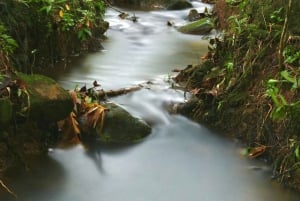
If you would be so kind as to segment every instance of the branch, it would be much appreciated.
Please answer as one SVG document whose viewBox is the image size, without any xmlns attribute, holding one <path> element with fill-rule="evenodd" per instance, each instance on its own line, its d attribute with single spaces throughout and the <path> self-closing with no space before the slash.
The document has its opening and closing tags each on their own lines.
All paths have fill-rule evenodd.
<svg viewBox="0 0 300 201">
<path fill-rule="evenodd" d="M 106 91 L 102 90 L 98 91 L 97 92 L 98 97 L 101 99 L 108 97 L 113 97 L 126 94 L 132 92 L 139 90 L 143 87 L 140 86 L 133 86 L 135 87 L 128 88 L 124 88 L 116 90 L 112 90 Z"/>
<path fill-rule="evenodd" d="M 17 199 L 18 197 L 15 193 L 6 186 L 2 180 L 0 180 L 0 184 L 6 191 Z"/>
</svg>

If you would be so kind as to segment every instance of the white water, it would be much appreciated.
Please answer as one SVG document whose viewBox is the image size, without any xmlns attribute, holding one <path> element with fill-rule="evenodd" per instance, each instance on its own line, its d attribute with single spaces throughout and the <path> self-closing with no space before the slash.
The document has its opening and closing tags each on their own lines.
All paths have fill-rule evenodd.
<svg viewBox="0 0 300 201">
<path fill-rule="evenodd" d="M 123 106 L 133 114 L 144 119 L 152 125 L 152 134 L 139 144 L 114 146 L 102 145 L 96 146 L 91 150 L 87 150 L 80 146 L 65 150 L 61 149 L 55 149 L 49 153 L 49 158 L 45 158 L 37 164 L 35 168 L 22 175 L 10 176 L 15 179 L 10 185 L 18 195 L 21 201 L 151 201 L 293 201 L 300 200 L 297 196 L 281 188 L 270 180 L 271 173 L 269 168 L 262 163 L 245 159 L 239 155 L 235 144 L 227 140 L 199 125 L 181 116 L 168 114 L 166 107 L 170 102 L 183 102 L 183 92 L 172 90 L 165 81 L 173 68 L 183 67 L 190 63 L 198 62 L 199 56 L 205 52 L 207 43 L 198 36 L 182 35 L 172 28 L 166 26 L 166 20 L 173 20 L 178 23 L 182 23 L 188 11 L 173 11 L 135 12 L 140 18 L 138 23 L 118 19 L 116 12 L 109 10 L 106 15 L 111 24 L 111 28 L 107 34 L 109 40 L 104 43 L 105 51 L 88 55 L 73 64 L 72 69 L 57 78 L 59 82 L 67 88 L 72 88 L 77 84 L 91 84 L 95 80 L 99 81 L 104 89 L 112 89 L 129 86 L 149 80 L 155 83 L 148 88 L 111 100 Z M 197 4 L 199 10 L 204 10 L 203 4 Z M 258 171 L 252 170 L 253 166 L 263 168 Z M 0 196 L 1 201 L 11 200 L 7 198 L 3 200 Z"/>
</svg>

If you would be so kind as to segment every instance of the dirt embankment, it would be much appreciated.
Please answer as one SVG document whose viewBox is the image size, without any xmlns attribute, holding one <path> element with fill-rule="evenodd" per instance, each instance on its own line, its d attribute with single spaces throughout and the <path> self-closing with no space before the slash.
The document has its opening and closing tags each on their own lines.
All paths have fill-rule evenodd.
<svg viewBox="0 0 300 201">
<path fill-rule="evenodd" d="M 283 6 L 281 10 L 288 9 L 277 1 L 266 10 L 261 7 L 256 11 L 263 13 L 261 17 L 248 15 L 258 5 L 250 4 L 243 7 L 244 14 L 241 14 L 241 5 L 235 6 L 226 4 L 224 0 L 218 0 L 215 9 L 218 26 L 226 31 L 224 35 L 210 40 L 209 50 L 208 54 L 203 56 L 201 65 L 190 65 L 176 77 L 176 81 L 182 83 L 195 97 L 187 103 L 179 107 L 180 112 L 196 121 L 201 122 L 227 136 L 238 139 L 248 147 L 248 155 L 257 158 L 261 157 L 267 160 L 274 168 L 274 178 L 284 185 L 300 190 L 300 165 L 299 142 L 300 120 L 298 103 L 299 97 L 297 81 L 298 72 L 296 63 L 288 63 L 286 55 L 283 68 L 279 66 L 279 58 L 278 54 L 284 20 L 285 16 L 283 10 L 276 22 L 274 22 L 272 16 L 277 15 L 277 11 Z M 285 47 L 300 48 L 299 42 L 286 40 Z M 291 29 L 288 37 L 293 37 Z M 291 24 L 295 23 L 291 17 Z M 292 85 L 296 88 L 291 89 Z M 266 21 L 262 20 L 264 16 Z"/>
</svg>

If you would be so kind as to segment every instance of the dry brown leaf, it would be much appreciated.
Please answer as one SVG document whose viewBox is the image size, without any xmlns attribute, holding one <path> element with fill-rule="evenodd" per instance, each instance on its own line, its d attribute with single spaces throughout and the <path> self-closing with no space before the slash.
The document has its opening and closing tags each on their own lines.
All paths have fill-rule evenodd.
<svg viewBox="0 0 300 201">
<path fill-rule="evenodd" d="M 73 112 L 71 112 L 70 115 L 71 125 L 74 131 L 74 134 L 80 134 L 79 124 L 76 119 L 76 114 Z"/>
<path fill-rule="evenodd" d="M 255 158 L 263 154 L 266 150 L 266 146 L 262 145 L 261 146 L 253 148 L 249 151 L 249 157 L 254 158 Z"/>
<path fill-rule="evenodd" d="M 74 91 L 69 91 L 69 93 L 72 99 L 73 103 L 73 108 L 76 113 L 77 111 L 77 103 L 80 103 L 79 99 L 78 101 L 77 93 Z"/>
<path fill-rule="evenodd" d="M 195 88 L 191 90 L 190 93 L 194 95 L 200 94 L 198 93 L 202 90 L 199 88 Z"/>
<path fill-rule="evenodd" d="M 79 144 L 80 142 L 80 138 L 79 140 L 80 134 L 79 124 L 76 119 L 76 114 L 73 112 L 71 112 L 69 116 L 64 120 L 59 122 L 58 124 L 60 127 L 62 131 L 63 135 L 61 146 L 65 147 L 66 146 Z"/>
<path fill-rule="evenodd" d="M 100 127 L 102 131 L 103 124 L 104 122 L 105 110 L 107 110 L 106 108 L 98 104 L 92 104 L 87 106 L 88 111 L 86 113 L 87 125 L 94 128 L 96 127 L 98 123 L 100 123 Z"/>
</svg>

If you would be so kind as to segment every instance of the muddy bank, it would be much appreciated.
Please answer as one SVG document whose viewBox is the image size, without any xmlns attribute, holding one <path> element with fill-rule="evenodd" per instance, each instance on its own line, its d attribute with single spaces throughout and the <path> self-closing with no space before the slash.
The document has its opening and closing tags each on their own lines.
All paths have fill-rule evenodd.
<svg viewBox="0 0 300 201">
<path fill-rule="evenodd" d="M 274 170 L 273 177 L 282 184 L 300 190 L 299 124 L 300 120 L 298 102 L 299 98 L 298 85 L 294 85 L 297 81 L 297 59 L 292 56 L 294 52 L 283 55 L 284 61 L 280 68 L 279 44 L 283 42 L 282 39 L 284 20 L 274 21 L 274 12 L 282 7 L 281 19 L 286 19 L 284 12 L 289 12 L 287 5 L 279 1 L 269 2 L 271 6 L 259 7 L 260 11 L 265 17 L 265 22 L 258 21 L 260 16 L 247 15 L 259 5 L 263 6 L 261 2 L 253 2 L 246 5 L 229 5 L 221 0 L 216 3 L 215 11 L 218 18 L 219 26 L 225 29 L 225 34 L 210 40 L 209 52 L 202 57 L 201 65 L 190 65 L 176 77 L 176 81 L 182 84 L 195 97 L 186 104 L 179 106 L 179 112 L 216 130 L 231 138 L 235 138 L 245 144 L 247 156 L 255 158 L 261 158 L 271 164 Z M 297 16 L 291 16 L 288 26 L 289 34 L 283 37 L 292 37 L 298 33 L 293 26 L 297 22 Z M 285 40 L 284 45 L 285 52 L 292 49 L 296 52 L 299 51 L 299 42 Z M 226 16 L 233 16 L 240 23 L 230 22 Z M 273 26 L 273 30 L 266 29 L 265 25 Z M 298 5 L 295 4 L 290 13 L 293 13 Z M 288 61 L 292 57 L 296 60 Z M 258 152 L 253 154 L 253 149 Z"/>
</svg>

